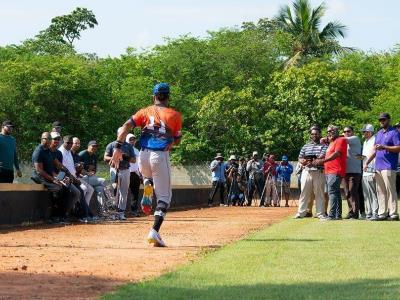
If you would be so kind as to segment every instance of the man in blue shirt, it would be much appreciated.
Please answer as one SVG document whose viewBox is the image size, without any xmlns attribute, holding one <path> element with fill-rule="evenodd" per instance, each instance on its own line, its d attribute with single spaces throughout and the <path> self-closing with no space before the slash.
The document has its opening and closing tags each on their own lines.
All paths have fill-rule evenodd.
<svg viewBox="0 0 400 300">
<path fill-rule="evenodd" d="M 288 201 L 289 202 L 290 189 L 291 175 L 293 172 L 293 167 L 288 161 L 288 156 L 284 155 L 280 164 L 276 169 L 276 174 L 277 178 L 278 188 L 280 192 L 280 200 L 282 200 L 282 197 L 284 193 L 286 204 L 285 202 L 285 207 L 289 207 Z"/>
<path fill-rule="evenodd" d="M 220 205 L 223 206 L 227 206 L 227 204 L 225 204 L 224 197 L 225 188 L 226 180 L 226 175 L 227 165 L 224 161 L 224 158 L 221 153 L 217 153 L 216 157 L 215 158 L 211 163 L 210 165 L 210 169 L 212 173 L 212 188 L 208 201 L 208 206 L 212 206 L 213 200 L 214 197 L 217 191 L 218 190 L 219 190 L 220 196 Z"/>
<path fill-rule="evenodd" d="M 17 171 L 17 176 L 21 178 L 22 174 L 19 168 L 19 164 L 16 152 L 16 143 L 15 138 L 11 136 L 12 132 L 14 128 L 13 124 L 9 121 L 5 121 L 2 123 L 2 127 L 0 135 L 0 183 L 12 183 L 14 179 L 14 166 Z"/>
</svg>

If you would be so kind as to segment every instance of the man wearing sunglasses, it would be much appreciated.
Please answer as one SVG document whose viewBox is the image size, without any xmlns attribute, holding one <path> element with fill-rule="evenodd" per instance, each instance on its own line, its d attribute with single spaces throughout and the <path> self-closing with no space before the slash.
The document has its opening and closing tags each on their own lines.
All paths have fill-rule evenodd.
<svg viewBox="0 0 400 300">
<path fill-rule="evenodd" d="M 360 207 L 361 200 L 360 202 L 359 192 L 361 181 L 362 161 L 360 158 L 362 151 L 362 147 L 360 139 L 354 135 L 354 129 L 350 126 L 346 126 L 343 131 L 344 136 L 346 139 L 348 144 L 347 153 L 346 174 L 344 178 L 344 186 L 345 194 L 348 204 L 349 212 L 345 219 L 357 219 L 360 217 L 359 213 L 360 211 L 364 212 L 364 207 Z"/>
<path fill-rule="evenodd" d="M 399 221 L 397 202 L 396 181 L 396 172 L 398 164 L 398 158 L 400 150 L 400 132 L 390 125 L 391 121 L 391 116 L 387 113 L 381 113 L 379 117 L 379 121 L 381 129 L 376 135 L 374 152 L 373 152 L 364 165 L 364 170 L 367 170 L 369 163 L 375 158 L 377 193 L 379 207 L 377 220 Z"/>
<path fill-rule="evenodd" d="M 23 176 L 19 168 L 19 164 L 16 149 L 16 143 L 15 138 L 11 135 L 13 131 L 14 127 L 11 121 L 3 121 L 0 136 L 0 183 L 12 183 L 14 179 L 14 166 L 16 170 L 18 178 L 19 177 Z"/>
</svg>

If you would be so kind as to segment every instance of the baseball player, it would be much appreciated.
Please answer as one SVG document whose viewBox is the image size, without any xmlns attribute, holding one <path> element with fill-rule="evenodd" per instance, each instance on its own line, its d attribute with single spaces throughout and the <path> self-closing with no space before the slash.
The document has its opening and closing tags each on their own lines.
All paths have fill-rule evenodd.
<svg viewBox="0 0 400 300">
<path fill-rule="evenodd" d="M 151 201 L 148 200 L 153 188 L 157 200 L 157 204 L 154 216 L 155 217 L 153 226 L 148 235 L 148 242 L 153 244 L 156 247 L 164 247 L 166 246 L 159 233 L 159 230 L 169 208 L 172 194 L 171 187 L 171 180 L 169 154 L 169 150 L 175 145 L 179 144 L 181 137 L 182 119 L 181 114 L 173 109 L 168 107 L 169 100 L 170 88 L 167 83 L 159 83 L 153 87 L 153 105 L 147 107 L 140 110 L 129 119 L 121 128 L 116 141 L 116 146 L 110 163 L 117 168 L 122 157 L 122 153 L 120 149 L 125 139 L 131 128 L 138 127 L 142 129 L 140 140 L 141 149 L 139 155 L 139 168 L 144 180 L 144 196 L 141 203 L 143 212 L 151 211 Z"/>
</svg>

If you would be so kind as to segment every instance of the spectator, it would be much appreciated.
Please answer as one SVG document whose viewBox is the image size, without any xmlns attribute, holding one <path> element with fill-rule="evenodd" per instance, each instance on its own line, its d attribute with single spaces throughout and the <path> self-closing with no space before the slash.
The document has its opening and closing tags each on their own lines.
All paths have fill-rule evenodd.
<svg viewBox="0 0 400 300">
<path fill-rule="evenodd" d="M 96 176 L 97 170 L 97 165 L 98 159 L 96 153 L 98 149 L 97 141 L 93 140 L 88 143 L 87 149 L 82 151 L 78 153 L 79 161 L 83 164 L 82 168 L 83 168 L 81 172 L 83 176 L 82 179 L 91 186 L 93 187 L 96 193 L 99 210 L 100 215 L 105 215 L 105 206 L 104 187 L 105 179 Z M 78 138 L 74 137 L 73 140 L 73 146 L 71 150 L 73 153 L 77 153 L 80 147 L 80 142 Z"/>
<path fill-rule="evenodd" d="M 216 157 L 215 158 L 211 163 L 210 165 L 210 169 L 212 173 L 212 188 L 209 197 L 208 202 L 208 206 L 212 207 L 214 197 L 217 192 L 217 190 L 219 190 L 220 198 L 220 205 L 223 206 L 227 206 L 227 204 L 225 204 L 224 198 L 226 179 L 227 164 L 224 162 L 224 158 L 221 153 L 217 153 Z"/>
<path fill-rule="evenodd" d="M 325 215 L 325 203 L 324 193 L 325 185 L 324 168 L 323 163 L 317 163 L 317 160 L 325 157 L 327 149 L 327 145 L 321 143 L 321 132 L 320 128 L 312 127 L 310 133 L 311 141 L 303 146 L 298 157 L 298 162 L 302 167 L 300 181 L 301 179 L 301 191 L 299 199 L 299 204 L 298 211 L 295 218 L 302 218 L 312 216 L 311 209 L 308 216 L 307 213 L 308 204 L 312 201 L 313 197 L 315 198 L 316 208 L 316 214 L 318 218 L 323 218 Z"/>
<path fill-rule="evenodd" d="M 288 158 L 286 155 L 284 155 L 280 164 L 276 169 L 278 187 L 280 191 L 280 199 L 281 201 L 284 193 L 285 201 L 285 207 L 289 207 L 290 186 L 291 180 L 291 175 L 293 172 L 293 166 L 289 163 Z"/>
<path fill-rule="evenodd" d="M 139 191 L 141 180 L 141 175 L 139 169 L 139 165 L 137 161 L 133 162 L 135 163 L 130 163 L 130 168 L 129 166 L 130 174 L 130 181 L 129 188 L 131 192 L 132 196 L 131 207 L 131 212 L 132 216 L 136 217 L 140 216 L 139 207 Z M 135 146 L 136 140 L 136 136 L 132 134 L 128 134 L 126 138 L 126 142 L 128 142 L 132 147 L 134 151 L 136 157 L 140 156 L 139 155 L 139 151 Z"/>
<path fill-rule="evenodd" d="M 244 200 L 244 190 L 240 183 L 239 164 L 236 162 L 237 160 L 235 155 L 231 155 L 230 159 L 231 163 L 229 168 L 227 171 L 227 177 L 230 183 L 230 187 L 228 191 L 228 206 L 231 202 L 233 206 L 236 206 L 236 204 L 240 205 Z"/>
<path fill-rule="evenodd" d="M 69 135 L 63 137 L 64 143 L 59 149 L 62 154 L 62 163 L 68 171 L 70 176 L 72 180 L 72 184 L 71 189 L 77 188 L 81 192 L 80 199 L 81 207 L 83 211 L 83 218 L 79 221 L 86 223 L 93 220 L 93 216 L 91 212 L 89 207 L 90 203 L 94 190 L 88 183 L 79 179 L 79 175 L 76 168 L 77 167 L 76 162 L 79 159 L 72 153 L 71 149 L 73 144 L 73 137 Z M 58 132 L 54 132 L 51 134 L 57 134 L 61 138 Z"/>
<path fill-rule="evenodd" d="M 63 191 L 66 196 L 59 200 L 55 205 L 55 212 L 53 222 L 58 218 L 65 221 L 68 216 L 72 214 L 73 207 L 80 199 L 82 191 L 73 185 L 70 178 L 63 176 L 69 171 L 62 164 L 63 160 L 63 156 L 60 150 L 58 150 L 60 145 L 61 137 L 58 132 L 51 132 L 51 141 L 49 149 L 52 156 L 53 163 L 54 167 L 54 173 L 60 180 L 64 179 Z"/>
<path fill-rule="evenodd" d="M 58 132 L 60 135 L 61 136 L 62 125 L 60 121 L 56 121 L 52 123 L 52 128 L 51 132 Z"/>
<path fill-rule="evenodd" d="M 344 128 L 343 132 L 348 144 L 347 151 L 346 174 L 344 178 L 344 189 L 349 209 L 348 215 L 344 218 L 349 219 L 359 219 L 360 203 L 359 192 L 361 181 L 362 162 L 360 158 L 362 151 L 361 141 L 358 137 L 354 135 L 354 130 L 350 125 Z"/>
<path fill-rule="evenodd" d="M 63 196 L 63 184 L 66 185 L 70 182 L 66 181 L 63 182 L 56 177 L 57 173 L 54 162 L 54 157 L 50 150 L 51 141 L 51 137 L 49 132 L 43 132 L 41 138 L 41 142 L 35 149 L 32 155 L 32 162 L 34 170 L 31 178 L 35 182 L 39 184 L 43 184 L 47 189 L 53 193 L 53 200 L 54 208 L 52 213 L 53 217 L 53 221 L 57 223 L 61 222 L 64 223 L 66 215 L 61 216 L 60 212 L 63 205 L 64 207 L 66 202 Z"/>
<path fill-rule="evenodd" d="M 13 131 L 14 127 L 11 121 L 3 121 L 0 136 L 0 183 L 13 183 L 14 177 L 14 166 L 18 177 L 22 177 L 22 172 L 20 171 L 16 148 L 16 143 L 15 138 L 11 135 Z"/>
<path fill-rule="evenodd" d="M 120 220 L 126 220 L 125 212 L 127 203 L 128 192 L 130 181 L 130 169 L 129 171 L 130 163 L 136 162 L 136 158 L 135 153 L 131 145 L 125 141 L 120 148 L 122 155 L 122 160 L 120 161 L 118 171 L 115 167 L 110 167 L 110 173 L 111 181 L 119 183 L 119 187 L 118 216 Z M 104 156 L 104 162 L 110 162 L 116 147 L 117 142 L 115 141 L 108 144 Z M 121 132 L 122 128 L 119 128 L 117 134 Z"/>
<path fill-rule="evenodd" d="M 321 220 L 331 221 L 332 220 L 338 220 L 342 219 L 342 203 L 340 187 L 341 180 L 345 177 L 346 173 L 347 153 L 347 140 L 343 137 L 339 137 L 339 130 L 337 126 L 329 125 L 327 131 L 328 135 L 329 145 L 324 159 L 317 159 L 316 164 L 324 164 L 326 180 L 328 189 L 328 193 L 330 205 L 330 210 L 327 218 L 321 218 Z"/>
<path fill-rule="evenodd" d="M 262 161 L 259 161 L 258 156 L 258 152 L 254 151 L 252 155 L 252 157 L 247 163 L 246 169 L 249 173 L 248 188 L 248 199 L 247 206 L 251 206 L 251 205 L 255 190 L 257 190 L 258 193 L 260 197 L 261 198 L 264 187 L 263 170 L 263 166 Z M 260 206 L 264 205 L 263 200 L 263 199 L 260 199 Z"/>
<path fill-rule="evenodd" d="M 399 155 L 397 171 L 396 180 L 396 188 L 397 194 L 399 197 L 400 193 L 400 155 Z M 396 126 L 397 131 L 400 133 L 400 121 Z"/>
<path fill-rule="evenodd" d="M 368 165 L 368 166 L 363 172 L 362 183 L 366 209 L 366 216 L 367 220 L 374 220 L 378 219 L 378 203 L 376 191 L 375 168 L 375 158 Z M 375 142 L 374 127 L 370 124 L 365 124 L 362 129 L 362 132 L 365 139 L 363 145 L 362 155 L 364 164 L 367 160 L 369 156 L 373 155 Z"/>
<path fill-rule="evenodd" d="M 391 119 L 389 113 L 380 113 L 379 120 L 381 128 L 377 134 L 375 140 L 375 149 L 364 165 L 364 170 L 367 170 L 370 162 L 375 158 L 376 179 L 377 187 L 377 194 L 379 207 L 378 212 L 379 215 L 377 220 L 383 220 L 398 221 L 399 219 L 397 205 L 396 178 L 396 173 L 398 165 L 398 154 L 400 151 L 400 133 L 390 125 Z"/>
<path fill-rule="evenodd" d="M 243 201 L 239 203 L 241 207 L 244 203 L 247 199 L 247 183 L 248 179 L 246 167 L 247 163 L 245 158 L 243 157 L 241 157 L 239 161 L 238 175 L 240 176 L 238 181 L 240 190 L 243 191 L 244 197 Z"/>
<path fill-rule="evenodd" d="M 276 186 L 276 171 L 277 165 L 275 161 L 275 155 L 273 154 L 269 154 L 268 158 L 264 164 L 263 167 L 263 171 L 265 180 L 265 184 L 264 188 L 265 192 L 266 204 L 267 207 L 271 206 L 272 204 L 276 207 L 280 205 L 278 197 L 278 194 Z M 262 198 L 260 206 L 264 206 L 264 201 Z"/>
</svg>

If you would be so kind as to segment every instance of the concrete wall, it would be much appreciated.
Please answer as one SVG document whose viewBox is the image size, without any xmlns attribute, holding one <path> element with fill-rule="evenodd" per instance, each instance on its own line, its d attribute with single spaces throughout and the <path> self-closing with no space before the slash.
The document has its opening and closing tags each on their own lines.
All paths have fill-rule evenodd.
<svg viewBox="0 0 400 300">
<path fill-rule="evenodd" d="M 45 190 L 42 185 L 32 184 L 0 184 L 0 225 L 18 225 L 43 221 L 49 218 L 51 214 L 51 193 Z M 172 199 L 171 210 L 176 210 L 194 207 L 202 207 L 207 205 L 207 199 L 209 191 L 209 186 L 174 186 Z M 97 202 L 94 196 L 91 202 L 91 208 L 94 212 L 97 211 Z M 129 206 L 126 208 L 129 210 Z"/>
</svg>

